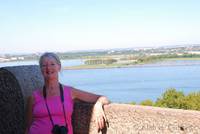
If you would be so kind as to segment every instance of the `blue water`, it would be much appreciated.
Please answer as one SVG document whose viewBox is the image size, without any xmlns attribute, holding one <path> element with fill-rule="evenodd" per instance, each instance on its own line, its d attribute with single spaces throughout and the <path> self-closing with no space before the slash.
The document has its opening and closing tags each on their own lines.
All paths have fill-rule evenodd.
<svg viewBox="0 0 200 134">
<path fill-rule="evenodd" d="M 186 94 L 192 91 L 199 91 L 200 87 L 200 66 L 196 66 L 174 66 L 168 67 L 170 66 L 164 67 L 165 66 L 159 67 L 141 67 L 125 68 L 103 69 L 81 70 L 64 70 L 61 75 L 61 81 L 68 84 L 84 90 L 96 93 L 105 95 L 109 97 L 111 101 L 118 102 L 130 102 L 132 101 L 139 102 L 146 99 L 150 99 L 154 101 L 168 88 L 175 88 L 178 90 L 184 91 Z"/>
<path fill-rule="evenodd" d="M 165 62 L 145 65 L 129 68 L 98 69 L 73 70 L 63 70 L 60 74 L 60 80 L 61 82 L 75 87 L 83 90 L 107 96 L 111 101 L 116 102 L 122 102 L 128 103 L 132 101 L 139 102 L 146 99 L 150 99 L 154 101 L 164 93 L 166 89 L 172 88 L 176 88 L 178 90 L 182 91 L 186 94 L 193 91 L 200 91 L 200 61 L 169 61 Z M 14 62 L 10 63 L 0 63 L 0 67 L 5 66 L 24 65 L 39 64 L 35 61 L 30 62 L 16 62 L 14 65 Z M 83 61 L 79 60 L 68 60 L 66 61 L 62 61 L 63 66 L 66 66 L 83 64 Z"/>
</svg>

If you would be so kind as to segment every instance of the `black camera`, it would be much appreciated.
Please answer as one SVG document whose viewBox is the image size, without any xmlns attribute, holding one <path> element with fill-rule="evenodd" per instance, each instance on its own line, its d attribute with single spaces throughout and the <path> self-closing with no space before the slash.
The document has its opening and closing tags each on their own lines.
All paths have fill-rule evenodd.
<svg viewBox="0 0 200 134">
<path fill-rule="evenodd" d="M 68 134 L 68 129 L 64 126 L 54 125 L 53 129 L 52 130 L 52 134 Z"/>
</svg>

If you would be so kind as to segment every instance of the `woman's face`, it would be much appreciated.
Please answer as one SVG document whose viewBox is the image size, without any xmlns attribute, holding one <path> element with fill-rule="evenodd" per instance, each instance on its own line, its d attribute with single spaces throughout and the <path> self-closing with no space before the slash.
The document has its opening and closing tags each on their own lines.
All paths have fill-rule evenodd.
<svg viewBox="0 0 200 134">
<path fill-rule="evenodd" d="M 41 70 L 42 73 L 45 79 L 49 80 L 58 79 L 58 72 L 60 71 L 61 67 L 61 65 L 57 63 L 57 62 L 54 58 L 48 57 L 44 57 L 42 61 Z"/>
</svg>

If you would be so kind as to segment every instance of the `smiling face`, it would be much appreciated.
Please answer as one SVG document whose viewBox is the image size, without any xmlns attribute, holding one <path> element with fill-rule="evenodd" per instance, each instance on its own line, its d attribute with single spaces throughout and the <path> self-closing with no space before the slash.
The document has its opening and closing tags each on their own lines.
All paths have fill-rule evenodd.
<svg viewBox="0 0 200 134">
<path fill-rule="evenodd" d="M 59 64 L 58 63 L 53 57 L 44 57 L 41 62 L 41 71 L 45 80 L 58 80 L 58 74 L 61 69 L 61 65 Z"/>
</svg>

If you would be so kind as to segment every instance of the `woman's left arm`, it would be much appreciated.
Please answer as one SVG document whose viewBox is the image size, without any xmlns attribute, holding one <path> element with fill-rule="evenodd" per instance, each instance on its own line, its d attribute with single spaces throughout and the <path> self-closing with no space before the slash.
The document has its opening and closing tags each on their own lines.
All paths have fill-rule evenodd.
<svg viewBox="0 0 200 134">
<path fill-rule="evenodd" d="M 111 102 L 106 98 L 108 97 L 98 95 L 91 93 L 80 90 L 73 88 L 72 87 L 71 94 L 72 92 L 72 97 L 73 99 L 77 99 L 88 102 L 95 103 L 94 108 L 95 119 L 97 126 L 98 132 L 101 128 L 102 130 L 105 126 L 105 123 L 107 123 L 107 121 L 103 108 L 103 106 L 108 104 Z"/>
</svg>

